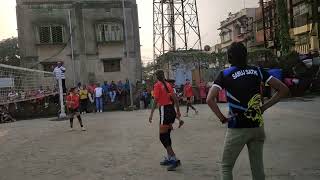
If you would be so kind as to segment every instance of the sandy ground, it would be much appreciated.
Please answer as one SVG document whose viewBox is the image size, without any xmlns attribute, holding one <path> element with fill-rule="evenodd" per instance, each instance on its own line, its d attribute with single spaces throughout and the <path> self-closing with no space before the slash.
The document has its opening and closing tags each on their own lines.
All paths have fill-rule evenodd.
<svg viewBox="0 0 320 180">
<path fill-rule="evenodd" d="M 173 135 L 174 148 L 182 163 L 182 167 L 176 172 L 167 172 L 165 168 L 159 166 L 159 162 L 165 153 L 158 139 L 158 115 L 153 124 L 147 123 L 149 111 L 121 112 L 114 112 L 85 115 L 83 118 L 88 131 L 81 132 L 76 120 L 76 131 L 68 132 L 68 121 L 50 121 L 46 119 L 31 120 L 8 124 L 0 124 L 0 180 L 162 180 L 166 179 L 177 180 L 208 180 L 219 179 L 219 162 L 221 155 L 226 128 L 219 124 L 206 105 L 196 105 L 200 112 L 198 116 L 184 118 L 186 125 L 181 129 L 174 130 Z M 267 137 L 265 148 L 265 169 L 268 180 L 320 180 L 320 98 L 315 98 L 310 101 L 294 100 L 282 102 L 268 111 L 265 115 L 265 126 Z M 250 169 L 246 147 L 237 162 L 234 172 L 234 180 L 246 180 L 251 179 Z M 220 105 L 225 109 L 225 104 Z"/>
</svg>

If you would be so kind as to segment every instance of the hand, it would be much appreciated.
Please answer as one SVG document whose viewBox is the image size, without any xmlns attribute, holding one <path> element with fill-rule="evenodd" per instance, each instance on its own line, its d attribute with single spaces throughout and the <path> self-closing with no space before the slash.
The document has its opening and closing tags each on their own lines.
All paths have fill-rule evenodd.
<svg viewBox="0 0 320 180">
<path fill-rule="evenodd" d="M 179 119 L 179 124 L 178 128 L 180 128 L 184 125 L 184 121 Z"/>
<path fill-rule="evenodd" d="M 220 121 L 222 124 L 226 124 L 229 120 L 229 118 L 224 117 L 220 119 Z"/>
</svg>

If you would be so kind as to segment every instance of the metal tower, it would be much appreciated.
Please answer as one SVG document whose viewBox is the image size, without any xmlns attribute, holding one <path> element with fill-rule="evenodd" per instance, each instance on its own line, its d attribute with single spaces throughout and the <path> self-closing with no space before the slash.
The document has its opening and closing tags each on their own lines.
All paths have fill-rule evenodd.
<svg viewBox="0 0 320 180">
<path fill-rule="evenodd" d="M 198 16 L 197 5 L 196 0 L 153 0 L 153 49 L 154 61 L 160 56 L 170 51 L 174 51 L 194 49 L 200 50 L 202 49 Z"/>
</svg>

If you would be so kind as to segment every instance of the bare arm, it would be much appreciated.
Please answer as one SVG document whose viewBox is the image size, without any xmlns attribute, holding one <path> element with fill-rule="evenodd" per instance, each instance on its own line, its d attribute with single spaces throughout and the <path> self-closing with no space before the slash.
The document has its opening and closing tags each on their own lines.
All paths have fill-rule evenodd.
<svg viewBox="0 0 320 180">
<path fill-rule="evenodd" d="M 222 113 L 215 100 L 215 99 L 217 96 L 220 90 L 218 87 L 213 86 L 209 91 L 207 98 L 207 100 L 206 100 L 208 105 L 215 114 L 220 120 L 222 123 L 226 123 L 228 121 L 227 119 Z"/>
<path fill-rule="evenodd" d="M 178 119 L 180 119 L 181 115 L 179 106 L 179 102 L 177 97 L 175 93 L 173 93 L 172 98 L 174 102 L 176 109 Z"/>
<path fill-rule="evenodd" d="M 289 90 L 287 86 L 279 80 L 275 78 L 271 78 L 268 83 L 269 85 L 277 91 L 278 92 L 274 94 L 273 97 L 264 104 L 262 105 L 261 110 L 263 112 L 264 112 L 271 107 L 277 103 L 281 98 L 285 97 L 289 94 Z"/>
<path fill-rule="evenodd" d="M 154 98 L 154 102 L 152 107 L 151 108 L 151 112 L 149 118 L 149 122 L 152 123 L 153 116 L 154 112 L 157 107 L 157 103 L 155 99 Z"/>
</svg>

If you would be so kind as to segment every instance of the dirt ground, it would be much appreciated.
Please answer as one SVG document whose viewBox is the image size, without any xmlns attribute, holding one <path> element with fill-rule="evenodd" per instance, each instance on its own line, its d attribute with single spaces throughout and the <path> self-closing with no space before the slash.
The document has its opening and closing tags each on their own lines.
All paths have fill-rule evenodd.
<svg viewBox="0 0 320 180">
<path fill-rule="evenodd" d="M 184 127 L 173 131 L 173 138 L 174 148 L 182 163 L 182 167 L 176 172 L 167 172 L 165 168 L 159 166 L 159 162 L 165 153 L 158 139 L 158 118 L 156 114 L 153 125 L 147 122 L 149 111 L 144 110 L 131 112 L 111 112 L 85 115 L 83 119 L 88 131 L 81 132 L 76 120 L 75 131 L 68 132 L 68 121 L 52 121 L 45 119 L 22 121 L 15 123 L 0 125 L 0 180 L 162 180 L 166 179 L 177 180 L 210 180 L 219 179 L 219 165 L 226 128 L 219 123 L 206 105 L 196 105 L 200 112 L 199 116 L 194 116 L 184 119 L 186 123 Z M 265 146 L 265 169 L 268 180 L 320 180 L 320 97 L 309 100 L 299 99 L 282 102 L 268 111 L 265 115 L 265 127 L 267 135 Z M 234 180 L 246 180 L 251 179 L 250 167 L 246 147 L 237 162 L 234 172 Z M 221 104 L 224 109 L 227 105 Z"/>
</svg>

